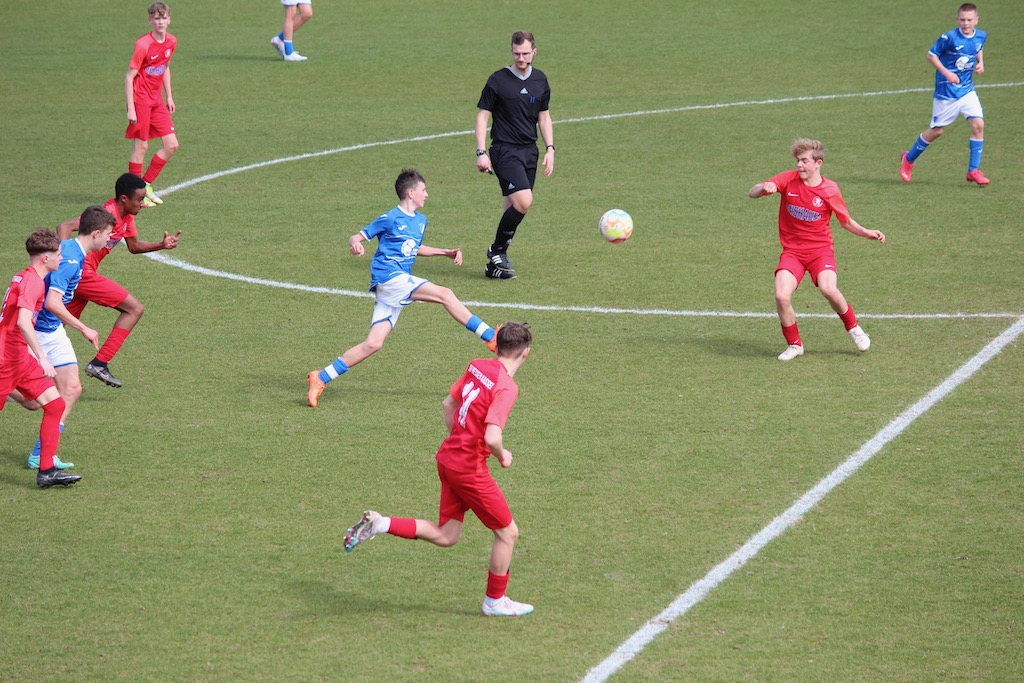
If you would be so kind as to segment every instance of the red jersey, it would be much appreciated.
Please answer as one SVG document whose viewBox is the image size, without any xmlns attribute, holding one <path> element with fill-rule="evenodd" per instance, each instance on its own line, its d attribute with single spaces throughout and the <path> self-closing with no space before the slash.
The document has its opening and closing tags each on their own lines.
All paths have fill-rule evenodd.
<svg viewBox="0 0 1024 683">
<path fill-rule="evenodd" d="M 130 214 L 122 218 L 118 212 L 116 198 L 108 200 L 102 207 L 115 217 L 116 223 L 112 230 L 111 235 L 104 247 L 87 255 L 83 265 L 83 270 L 97 270 L 101 261 L 125 237 L 136 237 L 138 233 L 135 222 L 135 216 Z"/>
<path fill-rule="evenodd" d="M 496 359 L 479 359 L 471 362 L 462 377 L 451 386 L 450 395 L 459 405 L 451 432 L 441 445 L 435 459 L 450 470 L 463 473 L 487 471 L 486 459 L 491 454 L 484 439 L 487 424 L 493 424 L 503 429 L 518 395 L 518 387 L 501 362 Z"/>
<path fill-rule="evenodd" d="M 149 106 L 163 102 L 162 92 L 163 78 L 176 47 L 177 41 L 173 35 L 167 33 L 163 42 L 157 42 L 150 32 L 136 40 L 133 54 L 128 67 L 138 72 L 133 81 L 134 98 L 136 107 Z"/>
<path fill-rule="evenodd" d="M 776 185 L 781 198 L 779 216 L 779 238 L 783 249 L 812 250 L 823 247 L 834 248 L 830 221 L 833 211 L 842 223 L 851 219 L 836 182 L 823 178 L 817 186 L 808 186 L 800 178 L 797 170 L 788 170 L 768 180 Z"/>
<path fill-rule="evenodd" d="M 42 309 L 45 291 L 45 284 L 34 268 L 29 267 L 14 276 L 4 296 L 0 316 L 0 363 L 20 362 L 28 351 L 28 344 L 17 323 L 20 307 L 34 311 L 32 320 L 33 326 L 39 311 Z"/>
</svg>

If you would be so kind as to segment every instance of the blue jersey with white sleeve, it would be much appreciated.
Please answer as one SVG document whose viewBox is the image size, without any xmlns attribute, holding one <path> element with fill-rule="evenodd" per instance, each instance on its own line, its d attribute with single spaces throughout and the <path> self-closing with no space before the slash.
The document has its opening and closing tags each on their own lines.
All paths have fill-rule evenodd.
<svg viewBox="0 0 1024 683">
<path fill-rule="evenodd" d="M 44 279 L 45 289 L 44 297 L 53 289 L 62 292 L 62 301 L 65 306 L 72 300 L 75 291 L 80 281 L 85 259 L 85 255 L 77 239 L 69 239 L 61 242 L 61 259 L 57 270 L 47 274 Z M 34 327 L 36 331 L 49 333 L 57 330 L 63 322 L 45 308 L 45 297 L 44 305 L 38 316 Z"/>
<path fill-rule="evenodd" d="M 977 56 L 983 49 L 987 36 L 984 31 L 976 29 L 971 37 L 965 37 L 960 28 L 955 28 L 940 36 L 928 53 L 936 56 L 944 67 L 959 76 L 960 84 L 951 84 L 940 71 L 936 70 L 936 82 L 934 99 L 953 100 L 959 99 L 974 89 L 973 78 L 974 69 L 977 63 Z"/>
<path fill-rule="evenodd" d="M 411 275 L 411 270 L 423 240 L 423 236 L 427 225 L 427 217 L 418 211 L 410 215 L 397 206 L 388 212 L 381 215 L 359 232 L 368 240 L 378 238 L 378 248 L 372 260 L 370 269 L 371 279 L 370 291 L 374 291 L 378 285 L 402 274 Z"/>
</svg>

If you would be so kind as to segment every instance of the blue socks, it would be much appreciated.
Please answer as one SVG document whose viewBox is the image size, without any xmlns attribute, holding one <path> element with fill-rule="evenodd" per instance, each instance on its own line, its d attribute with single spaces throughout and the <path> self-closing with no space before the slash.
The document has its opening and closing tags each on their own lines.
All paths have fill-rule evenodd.
<svg viewBox="0 0 1024 683">
<path fill-rule="evenodd" d="M 969 141 L 970 151 L 970 155 L 968 172 L 973 171 L 980 167 L 983 148 L 983 140 L 978 140 L 971 138 Z"/>
<path fill-rule="evenodd" d="M 478 316 L 472 315 L 470 319 L 466 322 L 465 327 L 486 342 L 490 341 L 494 338 L 495 330 L 482 321 Z"/>
<path fill-rule="evenodd" d="M 926 150 L 930 143 L 926 142 L 920 135 L 907 153 L 906 157 L 908 162 L 912 163 Z"/>
<path fill-rule="evenodd" d="M 318 376 L 321 382 L 325 384 L 343 374 L 349 370 L 349 367 L 338 357 L 332 364 L 321 370 Z"/>
</svg>

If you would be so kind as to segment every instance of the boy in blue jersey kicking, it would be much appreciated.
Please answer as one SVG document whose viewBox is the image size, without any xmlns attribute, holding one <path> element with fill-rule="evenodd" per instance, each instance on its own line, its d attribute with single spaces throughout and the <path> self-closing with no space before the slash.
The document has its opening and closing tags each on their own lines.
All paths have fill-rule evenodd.
<svg viewBox="0 0 1024 683">
<path fill-rule="evenodd" d="M 442 304 L 454 319 L 481 338 L 493 353 L 496 348 L 495 330 L 471 313 L 451 290 L 412 275 L 411 270 L 417 256 L 445 256 L 451 258 L 457 266 L 463 263 L 460 249 L 440 249 L 422 244 L 428 218 L 420 212 L 428 196 L 424 179 L 417 171 L 403 168 L 395 183 L 395 189 L 400 201 L 398 206 L 380 216 L 349 239 L 350 253 L 362 257 L 365 252 L 362 242 L 378 238 L 378 247 L 371 263 L 371 291 L 375 293 L 376 303 L 373 312 L 370 331 L 365 341 L 351 348 L 322 370 L 308 372 L 308 404 L 315 408 L 326 384 L 382 348 L 384 341 L 393 328 L 403 307 L 417 300 Z"/>
<path fill-rule="evenodd" d="M 930 127 L 920 135 L 910 150 L 902 154 L 900 176 L 904 182 L 910 182 L 914 163 L 930 144 L 944 132 L 944 127 L 952 123 L 962 114 L 971 126 L 969 165 L 966 180 L 985 186 L 990 182 L 979 169 L 983 149 L 984 119 L 982 107 L 973 83 L 973 74 L 984 73 L 983 49 L 987 34 L 977 28 L 978 12 L 975 4 L 965 3 L 959 7 L 957 18 L 958 26 L 939 37 L 928 53 L 927 59 L 936 68 L 936 81 L 933 103 L 933 114 Z"/>
</svg>

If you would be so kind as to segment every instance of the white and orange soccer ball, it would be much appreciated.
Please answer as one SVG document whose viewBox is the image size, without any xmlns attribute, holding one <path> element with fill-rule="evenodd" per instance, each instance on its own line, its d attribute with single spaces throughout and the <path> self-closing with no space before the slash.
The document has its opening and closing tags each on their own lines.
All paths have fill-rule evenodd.
<svg viewBox="0 0 1024 683">
<path fill-rule="evenodd" d="M 622 242 L 628 239 L 631 235 L 633 231 L 633 222 L 631 217 L 627 212 L 620 209 L 613 209 L 604 213 L 599 220 L 599 230 L 602 237 L 609 242 L 614 243 Z"/>
</svg>

